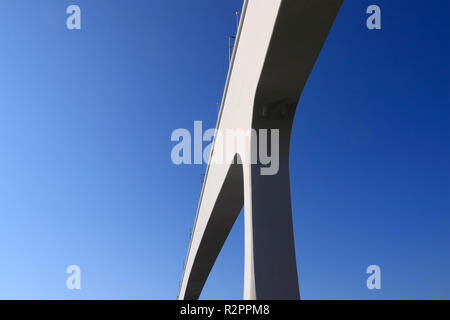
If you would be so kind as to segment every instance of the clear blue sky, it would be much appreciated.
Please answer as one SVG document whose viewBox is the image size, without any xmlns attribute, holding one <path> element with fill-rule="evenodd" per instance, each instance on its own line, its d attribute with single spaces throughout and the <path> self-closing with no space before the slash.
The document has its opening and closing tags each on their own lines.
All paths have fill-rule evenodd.
<svg viewBox="0 0 450 320">
<path fill-rule="evenodd" d="M 235 33 L 235 11 L 241 7 L 241 0 L 190 1 L 118 0 L 9 0 L 0 2 L 0 298 L 87 299 L 176 299 L 177 292 L 200 191 L 200 180 L 205 166 L 174 166 L 170 159 L 172 130 L 193 127 L 193 120 L 202 120 L 207 128 L 215 126 L 216 102 L 222 92 L 227 70 L 227 36 Z M 303 93 L 295 119 L 291 149 L 291 173 L 293 212 L 301 294 L 304 299 L 369 299 L 450 298 L 450 34 L 450 1 L 346 0 Z M 243 262 L 243 220 L 240 216 L 206 284 L 202 299 L 242 298 Z M 382 267 L 382 290 L 374 292 L 365 288 L 366 268 L 373 263 Z M 65 268 L 73 263 L 82 267 L 82 291 L 67 291 Z M 65 8 L 74 3 L 82 8 L 82 31 L 67 31 Z M 382 9 L 382 31 L 369 31 L 365 26 L 367 6 L 377 3 Z"/>
</svg>

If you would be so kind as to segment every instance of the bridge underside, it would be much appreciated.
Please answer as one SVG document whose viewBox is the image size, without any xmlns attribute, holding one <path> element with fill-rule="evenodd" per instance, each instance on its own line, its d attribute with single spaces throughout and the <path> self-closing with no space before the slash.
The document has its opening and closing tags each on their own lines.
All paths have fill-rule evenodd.
<svg viewBox="0 0 450 320">
<path fill-rule="evenodd" d="M 217 129 L 279 129 L 279 172 L 274 175 L 261 175 L 262 164 L 214 164 L 214 151 L 205 178 L 178 299 L 198 299 L 216 259 L 239 213 L 244 205 L 245 223 L 244 299 L 300 299 L 295 253 L 289 178 L 289 144 L 294 115 L 301 93 L 312 70 L 343 0 L 246 0 L 239 28 L 218 122 Z M 255 141 L 249 136 L 248 143 L 236 149 L 232 157 L 248 159 Z M 213 150 L 220 148 L 220 142 L 215 139 Z"/>
</svg>

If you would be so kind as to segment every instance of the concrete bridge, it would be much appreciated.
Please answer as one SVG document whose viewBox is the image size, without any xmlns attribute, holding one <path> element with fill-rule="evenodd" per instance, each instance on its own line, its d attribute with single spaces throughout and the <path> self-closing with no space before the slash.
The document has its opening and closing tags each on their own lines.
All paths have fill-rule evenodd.
<svg viewBox="0 0 450 320">
<path fill-rule="evenodd" d="M 224 164 L 216 164 L 214 151 L 222 148 L 222 141 L 215 138 L 200 198 L 180 288 L 179 299 L 198 299 L 216 259 L 240 211 L 244 206 L 245 241 L 244 299 L 300 299 L 293 233 L 289 173 L 289 145 L 292 125 L 296 108 L 302 91 L 341 6 L 343 0 L 245 0 L 221 105 L 216 130 L 231 129 L 279 129 L 279 172 L 274 175 L 261 175 L 262 163 L 252 164 L 242 160 L 232 164 L 233 159 L 249 159 L 252 147 L 257 143 L 250 135 L 244 144 L 237 145 Z"/>
</svg>

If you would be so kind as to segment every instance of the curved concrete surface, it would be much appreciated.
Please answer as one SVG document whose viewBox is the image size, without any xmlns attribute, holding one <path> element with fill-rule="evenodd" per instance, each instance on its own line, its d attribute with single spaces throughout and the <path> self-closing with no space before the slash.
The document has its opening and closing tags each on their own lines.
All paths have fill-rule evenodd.
<svg viewBox="0 0 450 320">
<path fill-rule="evenodd" d="M 275 175 L 261 175 L 262 165 L 241 161 L 235 164 L 215 164 L 218 156 L 214 151 L 223 147 L 224 142 L 216 137 L 203 186 L 179 292 L 179 299 L 198 299 L 216 259 L 240 211 L 244 205 L 245 234 L 244 299 L 300 299 L 295 253 L 289 179 L 289 142 L 294 115 L 301 93 L 340 8 L 342 0 L 246 0 L 244 6 L 216 129 L 279 129 L 280 143 L 279 172 Z M 250 134 L 244 144 L 236 145 L 234 152 L 227 154 L 227 163 L 232 163 L 232 159 L 249 159 L 252 147 L 258 144 Z"/>
</svg>

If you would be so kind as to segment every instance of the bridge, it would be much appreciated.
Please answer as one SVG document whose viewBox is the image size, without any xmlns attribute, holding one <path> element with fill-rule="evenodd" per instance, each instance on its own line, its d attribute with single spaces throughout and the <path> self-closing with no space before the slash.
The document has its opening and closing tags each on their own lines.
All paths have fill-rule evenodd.
<svg viewBox="0 0 450 320">
<path fill-rule="evenodd" d="M 216 126 L 216 130 L 279 129 L 279 166 L 277 174 L 262 175 L 265 165 L 241 160 L 249 159 L 253 148 L 257 143 L 251 135 L 247 137 L 245 143 L 236 145 L 232 153 L 227 153 L 225 162 L 217 161 L 218 153 L 213 151 L 223 148 L 223 140 L 215 138 L 203 185 L 184 269 L 178 298 L 189 300 L 198 299 L 218 255 L 240 211 L 244 206 L 245 242 L 244 283 L 244 299 L 251 300 L 283 299 L 292 300 L 300 298 L 293 232 L 289 172 L 289 147 L 292 124 L 301 93 L 313 68 L 342 3 L 342 0 L 245 0 L 242 12 Z"/>
</svg>

